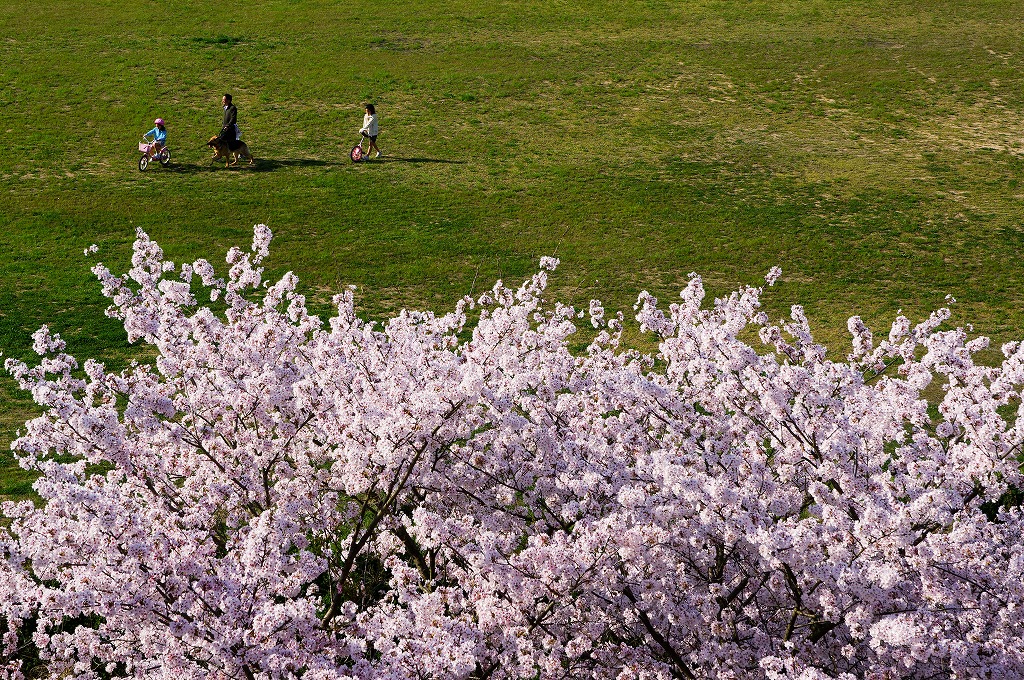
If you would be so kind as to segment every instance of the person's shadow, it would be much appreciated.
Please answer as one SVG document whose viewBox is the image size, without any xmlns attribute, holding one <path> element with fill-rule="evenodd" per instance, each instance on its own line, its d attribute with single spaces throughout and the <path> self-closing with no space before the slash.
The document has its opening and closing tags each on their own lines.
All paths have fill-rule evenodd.
<svg viewBox="0 0 1024 680">
<path fill-rule="evenodd" d="M 176 174 L 196 174 L 209 172 L 217 169 L 213 164 L 205 165 L 206 164 L 185 163 L 172 159 L 170 164 L 160 169 L 160 172 Z"/>
<path fill-rule="evenodd" d="M 251 172 L 271 172 L 285 168 L 325 167 L 352 164 L 348 157 L 334 161 L 327 161 L 316 159 L 278 159 L 257 157 L 252 165 L 241 159 L 236 165 L 225 167 L 223 160 L 214 161 L 210 160 L 205 163 L 185 163 L 173 160 L 161 171 L 182 174 L 195 174 L 228 170 L 241 170 Z M 426 164 L 430 163 L 441 164 L 463 164 L 467 161 L 424 157 L 383 156 L 373 159 L 363 159 L 362 164 L 393 163 Z"/>
<path fill-rule="evenodd" d="M 465 164 L 465 160 L 457 160 L 421 157 L 408 157 L 385 155 L 378 158 L 368 159 L 370 163 L 385 162 L 399 162 L 417 164 L 428 163 L 451 164 Z"/>
<path fill-rule="evenodd" d="M 169 165 L 160 169 L 165 172 L 184 174 L 195 174 L 228 170 L 243 170 L 251 172 L 268 172 L 288 167 L 319 167 L 335 165 L 342 161 L 336 163 L 314 159 L 270 159 L 257 157 L 252 165 L 244 160 L 239 160 L 237 164 L 225 167 L 224 160 L 213 161 L 209 160 L 204 163 L 191 163 L 172 160 Z"/>
<path fill-rule="evenodd" d="M 271 172 L 282 168 L 295 167 L 301 168 L 310 167 L 320 167 L 336 165 L 341 161 L 335 162 L 313 159 L 282 159 L 264 158 L 256 157 L 254 163 L 251 165 L 244 161 L 240 161 L 235 167 L 255 172 Z"/>
</svg>

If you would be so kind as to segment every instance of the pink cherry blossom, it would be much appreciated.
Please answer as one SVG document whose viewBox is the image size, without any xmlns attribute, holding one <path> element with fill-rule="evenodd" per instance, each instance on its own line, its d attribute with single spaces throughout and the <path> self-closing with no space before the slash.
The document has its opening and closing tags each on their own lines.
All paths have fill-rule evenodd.
<svg viewBox="0 0 1024 680">
<path fill-rule="evenodd" d="M 33 336 L 38 362 L 6 361 L 6 368 L 44 411 L 26 425 L 13 447 L 21 465 L 38 473 L 38 502 L 3 503 L 0 530 L 0 678 L 76 678 L 386 680 L 435 678 L 758 679 L 1024 677 L 1024 517 L 1008 492 L 1021 487 L 1023 345 L 1007 343 L 998 367 L 974 361 L 988 341 L 948 327 L 951 311 L 942 308 L 917 326 L 900 314 L 887 335 L 851 318 L 852 349 L 843 361 L 830 360 L 798 305 L 787 320 L 772 324 L 761 309 L 762 288 L 748 287 L 709 302 L 697 274 L 667 309 L 646 291 L 636 301 L 636 322 L 658 345 L 651 355 L 624 347 L 625 320 L 593 300 L 583 311 L 545 299 L 552 258 L 516 290 L 499 283 L 478 299 L 463 298 L 446 315 L 406 310 L 379 326 L 357 317 L 351 288 L 333 298 L 337 313 L 326 321 L 310 313 L 293 274 L 265 280 L 271 230 L 258 224 L 250 250 L 231 249 L 224 279 L 206 259 L 176 265 L 140 230 L 127 274 L 94 267 L 113 317 L 156 358 L 116 372 L 95 361 L 78 362 L 46 326 Z M 594 340 L 577 352 L 580 322 Z M 942 390 L 932 408 L 921 392 Z M 222 299 L 217 312 L 199 302 Z"/>
</svg>

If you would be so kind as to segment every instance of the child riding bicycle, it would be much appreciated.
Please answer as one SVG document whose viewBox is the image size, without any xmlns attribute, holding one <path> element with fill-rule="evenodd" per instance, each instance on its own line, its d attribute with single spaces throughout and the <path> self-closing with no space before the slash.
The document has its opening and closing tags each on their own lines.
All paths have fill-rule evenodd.
<svg viewBox="0 0 1024 680">
<path fill-rule="evenodd" d="M 154 156 L 162 150 L 166 145 L 166 140 L 167 134 L 163 118 L 158 118 L 154 120 L 155 127 L 143 135 L 142 140 L 149 142 L 149 137 L 153 136 L 152 144 L 150 150 L 150 155 Z"/>
</svg>

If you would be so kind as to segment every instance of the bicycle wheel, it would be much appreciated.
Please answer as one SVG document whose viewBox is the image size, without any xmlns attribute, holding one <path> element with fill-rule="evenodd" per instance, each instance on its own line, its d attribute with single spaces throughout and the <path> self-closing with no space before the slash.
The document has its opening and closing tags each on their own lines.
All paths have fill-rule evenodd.
<svg viewBox="0 0 1024 680">
<path fill-rule="evenodd" d="M 148 168 L 149 162 L 149 157 L 145 154 L 140 157 L 138 163 L 138 167 L 140 171 L 144 171 Z"/>
<path fill-rule="evenodd" d="M 159 161 L 162 166 L 167 166 L 170 162 L 171 157 L 170 152 L 168 148 L 164 147 L 158 157 Z"/>
<path fill-rule="evenodd" d="M 350 152 L 350 157 L 353 162 L 359 162 L 363 157 L 363 150 L 361 146 L 357 144 Z"/>
</svg>

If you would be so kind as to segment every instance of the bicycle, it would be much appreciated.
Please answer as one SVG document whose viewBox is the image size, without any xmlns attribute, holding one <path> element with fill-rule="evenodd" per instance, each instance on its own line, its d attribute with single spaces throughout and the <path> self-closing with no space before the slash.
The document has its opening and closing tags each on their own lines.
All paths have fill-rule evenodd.
<svg viewBox="0 0 1024 680">
<path fill-rule="evenodd" d="M 145 171 L 148 167 L 151 161 L 155 160 L 165 167 L 170 163 L 171 155 L 168 147 L 164 146 L 157 149 L 155 142 L 148 142 L 144 140 L 139 143 L 138 148 L 141 154 L 138 164 L 139 171 Z"/>
</svg>

